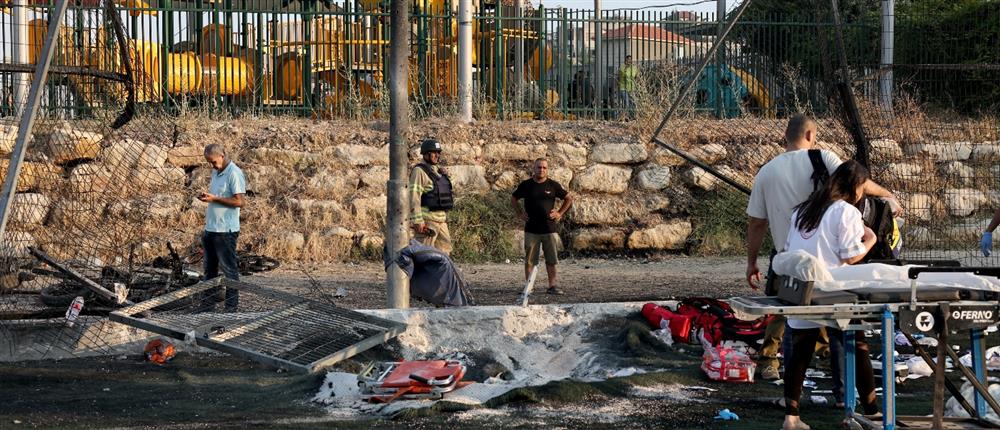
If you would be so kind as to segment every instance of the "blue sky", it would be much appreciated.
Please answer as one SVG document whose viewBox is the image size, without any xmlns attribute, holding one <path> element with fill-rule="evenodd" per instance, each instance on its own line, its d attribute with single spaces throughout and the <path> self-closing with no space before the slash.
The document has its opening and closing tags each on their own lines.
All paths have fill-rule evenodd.
<svg viewBox="0 0 1000 430">
<path fill-rule="evenodd" d="M 701 0 L 602 0 L 602 8 L 606 10 L 618 8 L 631 8 L 675 4 L 682 3 L 695 3 Z M 594 4 L 593 0 L 533 0 L 534 4 L 543 4 L 547 7 L 557 7 L 561 6 L 572 9 L 592 9 Z M 671 9 L 689 10 L 703 12 L 714 12 L 717 7 L 716 1 L 710 1 L 690 6 L 681 6 L 670 8 Z M 740 0 L 727 0 L 727 8 L 732 9 Z"/>
</svg>

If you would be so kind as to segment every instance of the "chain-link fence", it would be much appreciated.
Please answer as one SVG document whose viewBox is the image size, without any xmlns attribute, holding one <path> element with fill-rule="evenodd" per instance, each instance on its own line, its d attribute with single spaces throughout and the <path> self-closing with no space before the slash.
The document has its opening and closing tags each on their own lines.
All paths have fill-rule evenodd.
<svg viewBox="0 0 1000 430">
<path fill-rule="evenodd" d="M 879 20 L 882 12 L 876 5 L 850 5 L 834 16 L 829 2 L 814 2 L 813 23 L 805 23 L 809 15 L 791 16 L 774 1 L 759 1 L 750 6 L 700 77 L 690 96 L 684 99 L 660 136 L 666 142 L 689 152 L 741 187 L 749 188 L 759 168 L 782 151 L 785 118 L 796 112 L 812 115 L 819 120 L 819 147 L 833 151 L 843 159 L 854 157 L 869 165 L 875 179 L 898 196 L 905 209 L 902 221 L 903 258 L 916 259 L 940 258 L 959 259 L 965 264 L 996 265 L 996 257 L 982 258 L 977 244 L 993 213 L 998 173 L 995 166 L 998 133 L 996 88 L 1000 82 L 1000 49 L 984 40 L 1000 31 L 995 19 L 1000 10 L 995 4 L 968 5 L 953 12 L 941 12 L 932 19 L 918 6 L 900 4 L 895 16 L 895 60 L 883 60 Z M 724 193 L 710 192 L 697 197 L 695 207 L 715 216 L 702 219 L 703 223 L 731 223 L 723 230 L 703 225 L 703 231 L 725 230 L 724 236 L 746 229 L 732 199 L 746 199 L 744 194 Z M 763 24 L 758 19 L 776 20 L 775 12 L 789 19 L 784 25 Z M 723 100 L 709 116 L 700 106 L 712 100 Z M 862 25 L 831 25 L 839 20 L 858 20 Z M 933 41 L 926 44 L 917 34 L 934 34 Z M 766 92 L 767 99 L 750 95 L 755 92 Z M 743 243 L 742 236 L 727 242 Z"/>
<path fill-rule="evenodd" d="M 125 301 L 139 301 L 183 283 L 184 279 L 168 267 L 145 266 L 161 253 L 166 254 L 166 241 L 174 241 L 182 251 L 192 238 L 180 235 L 167 220 L 184 204 L 185 169 L 166 165 L 167 158 L 187 155 L 197 161 L 202 155 L 171 153 L 171 122 L 155 114 L 141 114 L 141 101 L 150 97 L 149 72 L 144 66 L 142 46 L 126 36 L 122 20 L 128 16 L 109 2 L 74 6 L 59 20 L 54 8 L 14 5 L 5 25 L 18 43 L 4 43 L 3 82 L 11 82 L 3 125 L 4 172 L 19 159 L 11 156 L 20 118 L 32 109 L 27 101 L 28 86 L 21 83 L 36 77 L 39 82 L 40 101 L 32 132 L 28 139 L 12 199 L 0 258 L 4 280 L 0 293 L 0 320 L 32 319 L 31 329 L 39 325 L 72 326 L 69 330 L 30 330 L 31 336 L 9 336 L 23 329 L 24 322 L 0 324 L 12 349 L 28 356 L 44 356 L 55 349 L 62 352 L 104 352 L 123 336 L 101 316 Z M 48 41 L 53 42 L 53 57 L 46 80 L 33 73 Z M 82 311 L 75 322 L 67 322 L 67 311 L 78 297 L 83 299 Z M 62 20 L 51 39 L 46 36 L 51 21 Z"/>
</svg>

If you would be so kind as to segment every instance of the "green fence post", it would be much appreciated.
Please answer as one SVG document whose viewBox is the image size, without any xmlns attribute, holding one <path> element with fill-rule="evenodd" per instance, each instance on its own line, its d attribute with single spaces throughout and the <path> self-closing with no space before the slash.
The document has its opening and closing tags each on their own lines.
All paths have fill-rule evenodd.
<svg viewBox="0 0 1000 430">
<path fill-rule="evenodd" d="M 266 83 L 263 74 L 263 64 L 264 58 L 263 54 L 264 42 L 263 29 L 264 25 L 264 13 L 256 10 L 255 15 L 256 19 L 255 32 L 255 67 L 254 74 L 255 86 L 256 92 L 255 103 L 257 107 L 263 110 L 264 104 L 264 91 Z M 274 86 L 272 81 L 272 94 L 274 91 Z M 271 73 L 275 75 L 273 67 Z M 259 81 L 259 87 L 257 84 Z"/>
<path fill-rule="evenodd" d="M 160 50 L 160 61 L 161 79 L 164 83 L 161 85 L 162 103 L 163 107 L 169 110 L 172 105 L 172 99 L 169 94 L 167 88 L 170 76 L 169 57 L 173 43 L 173 15 L 172 0 L 161 0 L 159 13 L 162 18 L 161 24 L 163 28 L 161 35 L 162 38 Z M 178 67 L 184 67 L 188 65 L 184 64 Z"/>
<path fill-rule="evenodd" d="M 568 85 L 566 73 L 567 49 L 567 41 L 568 43 L 567 32 L 571 30 L 567 27 L 566 10 L 564 7 L 560 7 L 558 12 L 559 28 L 559 36 L 558 53 L 556 57 L 557 65 L 557 93 L 561 94 L 565 94 L 572 97 L 572 94 L 568 94 L 567 89 Z M 560 95 L 560 109 L 564 116 L 568 113 L 567 97 Z"/>
<path fill-rule="evenodd" d="M 503 42 L 502 31 L 503 33 L 502 5 L 498 3 L 495 9 L 494 26 L 494 59 L 493 63 L 495 78 L 494 84 L 496 97 L 497 119 L 503 120 L 504 116 L 504 108 L 503 110 L 505 84 L 504 86 L 504 78 L 506 70 L 506 66 L 505 61 L 502 61 L 505 52 L 502 46 Z"/>
<path fill-rule="evenodd" d="M 546 29 L 547 22 L 545 18 L 545 10 L 544 5 L 540 5 L 538 11 L 539 20 L 537 22 L 539 26 L 539 31 L 537 35 L 539 43 L 537 48 L 539 53 L 538 57 L 539 59 L 537 67 L 539 74 L 539 90 L 541 94 L 542 104 L 540 112 L 543 116 L 548 103 L 547 94 L 547 74 L 545 58 L 547 42 L 546 39 L 547 34 Z"/>
<path fill-rule="evenodd" d="M 303 48 L 302 84 L 303 112 L 307 112 L 312 109 L 312 95 L 313 87 L 311 82 L 313 65 L 311 44 L 313 39 L 312 30 L 313 13 L 315 9 L 315 0 L 305 0 L 303 3 L 305 7 L 305 11 L 301 12 L 301 17 L 303 24 Z"/>
</svg>

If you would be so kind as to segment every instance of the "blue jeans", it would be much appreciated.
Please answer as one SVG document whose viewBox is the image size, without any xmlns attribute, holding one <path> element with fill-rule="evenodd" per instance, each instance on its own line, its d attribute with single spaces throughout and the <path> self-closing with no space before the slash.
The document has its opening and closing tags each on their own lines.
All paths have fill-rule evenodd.
<svg viewBox="0 0 1000 430">
<path fill-rule="evenodd" d="M 208 280 L 218 277 L 220 268 L 227 279 L 238 281 L 239 277 L 236 248 L 239 232 L 219 233 L 205 231 L 202 237 L 202 243 L 204 251 L 204 279 Z M 216 303 L 220 301 L 219 296 L 220 288 L 214 288 L 206 291 L 202 303 L 202 311 L 214 310 Z M 239 300 L 239 290 L 227 288 L 225 294 L 225 310 L 232 313 L 237 309 Z"/>
</svg>

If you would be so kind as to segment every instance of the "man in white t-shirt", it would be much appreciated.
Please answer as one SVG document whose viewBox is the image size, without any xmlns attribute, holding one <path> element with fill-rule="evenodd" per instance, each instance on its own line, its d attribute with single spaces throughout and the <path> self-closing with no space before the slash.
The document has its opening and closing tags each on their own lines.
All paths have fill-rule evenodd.
<svg viewBox="0 0 1000 430">
<path fill-rule="evenodd" d="M 746 212 L 749 217 L 747 236 L 747 247 L 748 255 L 746 273 L 747 283 L 756 290 L 762 277 L 757 260 L 768 226 L 775 247 L 782 247 L 786 242 L 793 208 L 807 199 L 813 190 L 813 166 L 808 152 L 816 143 L 817 123 L 811 118 L 801 114 L 790 117 L 785 133 L 785 152 L 777 156 L 762 167 L 756 176 Z M 779 379 L 777 354 L 784 331 L 785 321 L 783 317 L 773 318 L 768 328 L 760 350 L 761 362 L 759 366 L 762 379 Z M 820 158 L 830 174 L 842 163 L 838 156 L 829 151 L 820 150 Z M 869 180 L 865 185 L 865 195 L 892 198 L 891 193 Z"/>
</svg>

